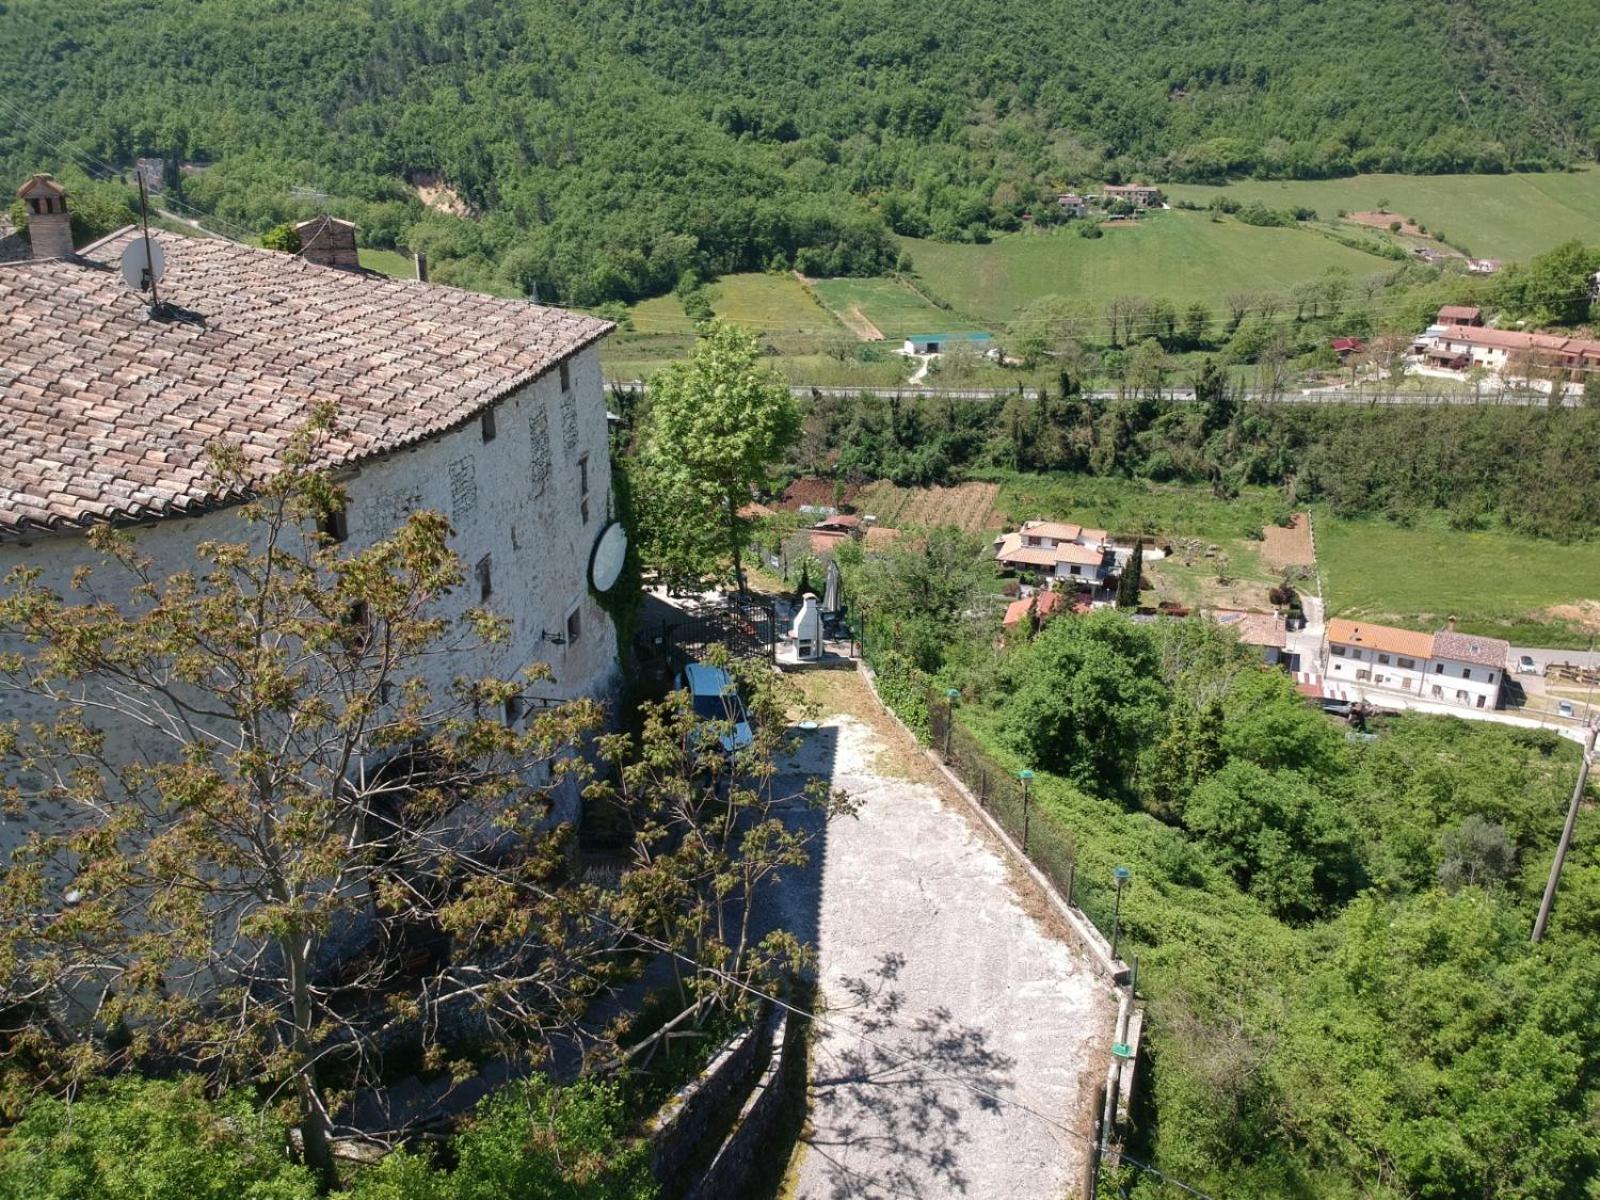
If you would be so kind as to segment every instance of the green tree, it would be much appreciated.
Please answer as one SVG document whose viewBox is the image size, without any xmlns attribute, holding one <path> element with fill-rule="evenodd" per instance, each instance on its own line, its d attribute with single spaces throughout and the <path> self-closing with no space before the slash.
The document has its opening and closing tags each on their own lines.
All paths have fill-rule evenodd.
<svg viewBox="0 0 1600 1200">
<path fill-rule="evenodd" d="M 1131 790 L 1138 756 L 1161 729 L 1168 694 L 1159 677 L 1160 659 L 1152 636 L 1118 613 L 1095 613 L 1080 619 L 1052 621 L 1029 643 L 1006 661 L 1002 679 L 1001 738 L 1032 766 L 1060 773 L 1101 794 L 1121 795 Z"/>
<path fill-rule="evenodd" d="M 263 234 L 261 243 L 264 248 L 292 254 L 298 253 L 301 249 L 301 240 L 293 222 L 282 222 L 269 229 Z"/>
<path fill-rule="evenodd" d="M 199 1200 L 313 1200 L 318 1191 L 312 1172 L 291 1162 L 286 1152 L 288 1129 L 270 1112 L 257 1111 L 238 1094 L 208 1101 L 197 1077 L 168 1081 L 125 1077 L 94 1084 L 70 1101 L 46 1095 L 33 1099 L 0 1143 L 0 1200 L 167 1200 L 173 1196 Z"/>
<path fill-rule="evenodd" d="M 702 574 L 714 572 L 730 561 L 735 585 L 744 590 L 743 549 L 749 538 L 748 521 L 740 514 L 800 433 L 800 415 L 786 384 L 774 372 L 759 365 L 759 348 L 755 335 L 715 320 L 704 329 L 689 360 L 671 364 L 652 378 L 639 451 L 639 506 L 647 557 Z"/>
<path fill-rule="evenodd" d="M 430 1062 L 443 1063 L 439 1018 L 478 1011 L 522 1046 L 568 1024 L 609 970 L 609 939 L 583 916 L 599 904 L 589 888 L 557 889 L 566 835 L 545 825 L 552 789 L 585 777 L 576 747 L 598 728 L 600 708 L 586 699 L 506 720 L 530 680 L 470 672 L 505 636 L 504 621 L 481 609 L 450 619 L 442 603 L 464 578 L 442 515 L 418 511 L 390 536 L 355 551 L 318 531 L 344 496 L 310 466 L 336 428 L 334 413 L 320 411 L 243 513 L 250 541 L 203 543 L 194 569 L 163 578 L 123 535 L 102 528 L 89 536 L 107 557 L 66 599 L 42 587 L 35 569 L 16 572 L 0 605 L 0 629 L 31 649 L 0 661 L 0 686 L 53 700 L 61 713 L 53 725 L 0 739 L 13 804 L 40 803 L 57 815 L 33 829 L 0 870 L 0 1001 L 30 1018 L 10 1036 L 31 1070 L 9 1084 L 71 1088 L 98 1072 L 159 1060 L 188 1063 L 226 1079 L 249 1078 L 293 1098 L 307 1163 L 332 1180 L 330 1065 L 346 1086 L 372 1078 L 385 1039 L 411 1027 Z M 92 722 L 103 711 L 166 733 L 170 757 L 115 758 Z M 328 982 L 329 938 L 366 925 L 386 931 Z M 408 930 L 440 930 L 449 946 L 420 967 L 408 959 Z M 448 690 L 428 687 L 422 667 L 444 653 L 463 664 Z M 237 453 L 218 453 L 218 473 L 244 487 Z M 99 599 L 98 586 L 133 597 L 124 608 Z M 60 895 L 82 897 L 62 920 Z M 62 1027 L 49 1014 L 77 1013 Z"/>
<path fill-rule="evenodd" d="M 1116 598 L 1116 606 L 1120 609 L 1138 608 L 1141 585 L 1143 555 L 1142 540 L 1136 542 L 1119 579 Z"/>
<path fill-rule="evenodd" d="M 1276 915 L 1290 920 L 1313 917 L 1352 893 L 1359 878 L 1353 834 L 1336 806 L 1305 777 L 1289 771 L 1269 771 L 1250 763 L 1233 761 L 1197 785 L 1184 807 L 1184 823 L 1215 849 L 1243 888 L 1262 899 Z"/>
<path fill-rule="evenodd" d="M 561 1088 L 538 1075 L 510 1085 L 481 1102 L 471 1124 L 449 1147 L 455 1165 L 446 1169 L 434 1165 L 425 1154 L 399 1151 L 358 1175 L 352 1200 L 652 1200 L 659 1192 L 650 1170 L 648 1142 L 630 1138 L 630 1121 L 620 1086 L 586 1078 Z"/>
</svg>

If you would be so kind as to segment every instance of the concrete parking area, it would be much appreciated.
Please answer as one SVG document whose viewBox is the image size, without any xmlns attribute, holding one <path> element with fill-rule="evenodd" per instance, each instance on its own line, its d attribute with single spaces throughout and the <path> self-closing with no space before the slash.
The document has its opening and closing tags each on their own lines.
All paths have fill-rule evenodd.
<svg viewBox="0 0 1600 1200">
<path fill-rule="evenodd" d="M 1074 1193 L 1082 1173 L 1095 1079 L 1105 1074 L 1116 999 L 1036 894 L 954 795 L 947 795 L 919 752 L 881 711 L 853 670 L 810 675 L 804 682 L 823 715 L 790 766 L 824 775 L 859 801 L 859 814 L 832 822 L 819 845 L 814 889 L 794 889 L 782 903 L 812 903 L 815 912 L 776 914 L 789 928 L 815 930 L 822 1012 L 813 1041 L 808 1125 L 787 1194 L 809 1200 L 894 1197 L 1057 1198 Z"/>
</svg>

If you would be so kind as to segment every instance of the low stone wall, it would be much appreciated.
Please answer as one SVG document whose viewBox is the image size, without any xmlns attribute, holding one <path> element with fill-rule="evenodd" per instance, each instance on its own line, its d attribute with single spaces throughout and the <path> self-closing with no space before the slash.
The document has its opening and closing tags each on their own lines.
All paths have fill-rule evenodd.
<svg viewBox="0 0 1600 1200">
<path fill-rule="evenodd" d="M 685 1194 L 684 1200 L 715 1200 L 747 1194 L 759 1151 L 768 1148 L 768 1138 L 783 1111 L 787 1089 L 795 1071 L 805 1069 L 804 1039 L 800 1021 L 790 1021 L 788 1012 L 781 1012 L 771 1023 L 770 1050 L 766 1067 L 743 1107 L 735 1123 L 700 1179 Z"/>
<path fill-rule="evenodd" d="M 646 1125 L 645 1134 L 651 1145 L 651 1168 L 656 1179 L 662 1183 L 668 1196 L 683 1186 L 694 1161 L 703 1154 L 703 1142 L 712 1119 L 725 1104 L 749 1087 L 767 1045 L 765 1020 L 758 1020 L 754 1026 L 732 1037 L 699 1074 L 674 1093 Z"/>
</svg>

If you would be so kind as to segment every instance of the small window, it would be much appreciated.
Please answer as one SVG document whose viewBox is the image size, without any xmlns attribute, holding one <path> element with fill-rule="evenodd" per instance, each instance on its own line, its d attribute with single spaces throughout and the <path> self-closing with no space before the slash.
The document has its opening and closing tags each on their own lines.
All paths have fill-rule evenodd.
<svg viewBox="0 0 1600 1200">
<path fill-rule="evenodd" d="M 1378 662 L 1383 665 L 1388 665 L 1390 662 L 1390 656 L 1381 652 L 1378 656 Z"/>
<path fill-rule="evenodd" d="M 496 436 L 496 419 L 494 409 L 490 407 L 485 409 L 481 416 L 481 424 L 482 442 L 486 444 L 494 440 Z"/>
<path fill-rule="evenodd" d="M 1489 672 L 1487 681 L 1491 683 L 1496 682 L 1496 672 Z"/>
<path fill-rule="evenodd" d="M 1461 675 L 1463 679 L 1471 679 L 1471 672 L 1470 668 L 1462 668 Z"/>
<path fill-rule="evenodd" d="M 487 602 L 492 594 L 492 555 L 485 555 L 478 562 L 475 569 L 480 592 L 480 602 Z"/>
<path fill-rule="evenodd" d="M 505 724 L 509 727 L 514 726 L 522 719 L 524 708 L 524 703 L 521 695 L 513 695 L 504 701 L 504 716 Z"/>
<path fill-rule="evenodd" d="M 1442 674 L 1444 669 L 1442 664 L 1435 664 L 1435 674 Z"/>
<path fill-rule="evenodd" d="M 342 543 L 348 539 L 348 527 L 345 510 L 341 509 L 331 509 L 324 512 L 318 526 L 320 531 L 325 538 L 334 543 Z"/>
<path fill-rule="evenodd" d="M 570 376 L 570 367 L 568 362 L 564 361 L 559 364 L 559 377 L 560 387 L 563 392 L 570 390 L 571 383 Z"/>
<path fill-rule="evenodd" d="M 1338 657 L 1344 657 L 1346 654 L 1346 650 L 1344 646 L 1338 645 L 1332 645 L 1330 648 L 1332 655 Z"/>
<path fill-rule="evenodd" d="M 566 622 L 567 641 L 569 645 L 574 645 L 579 642 L 582 632 L 581 609 L 574 609 L 569 615 Z"/>
<path fill-rule="evenodd" d="M 1397 659 L 1397 664 L 1401 669 L 1413 670 L 1417 667 L 1415 660 L 1410 658 L 1401 657 Z"/>
</svg>

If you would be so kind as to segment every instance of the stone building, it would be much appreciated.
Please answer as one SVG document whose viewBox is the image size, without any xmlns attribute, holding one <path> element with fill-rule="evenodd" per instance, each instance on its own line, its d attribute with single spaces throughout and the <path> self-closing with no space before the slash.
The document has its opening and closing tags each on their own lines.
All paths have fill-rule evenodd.
<svg viewBox="0 0 1600 1200">
<path fill-rule="evenodd" d="M 533 700 L 608 694 L 616 679 L 616 633 L 588 586 L 591 558 L 612 513 L 607 424 L 596 346 L 613 326 L 596 318 L 323 263 L 354 261 L 354 227 L 326 221 L 310 251 L 294 256 L 213 240 L 155 234 L 166 255 L 158 309 L 125 282 L 118 262 L 141 235 L 131 227 L 74 253 L 54 254 L 48 226 L 67 223 L 66 194 L 35 186 L 42 207 L 30 215 L 35 257 L 0 266 L 0 577 L 21 564 L 41 569 L 44 583 L 70 598 L 75 569 L 101 561 L 84 534 L 97 523 L 124 526 L 163 576 L 191 566 L 202 540 L 246 540 L 237 494 L 217 478 L 208 447 L 234 443 L 260 479 L 266 477 L 314 404 L 332 402 L 339 417 L 324 463 L 347 488 L 349 503 L 338 531 L 355 549 L 388 535 L 412 510 L 437 509 L 449 518 L 469 582 L 453 599 L 460 612 L 481 602 L 509 619 L 511 637 L 471 666 L 451 657 L 430 666 L 436 690 L 467 668 L 509 677 L 535 661 L 549 664 L 554 677 Z M 4 719 L 28 721 L 50 716 L 45 700 L 0 692 Z M 114 755 L 148 750 L 146 729 L 113 723 L 105 729 Z"/>
</svg>

